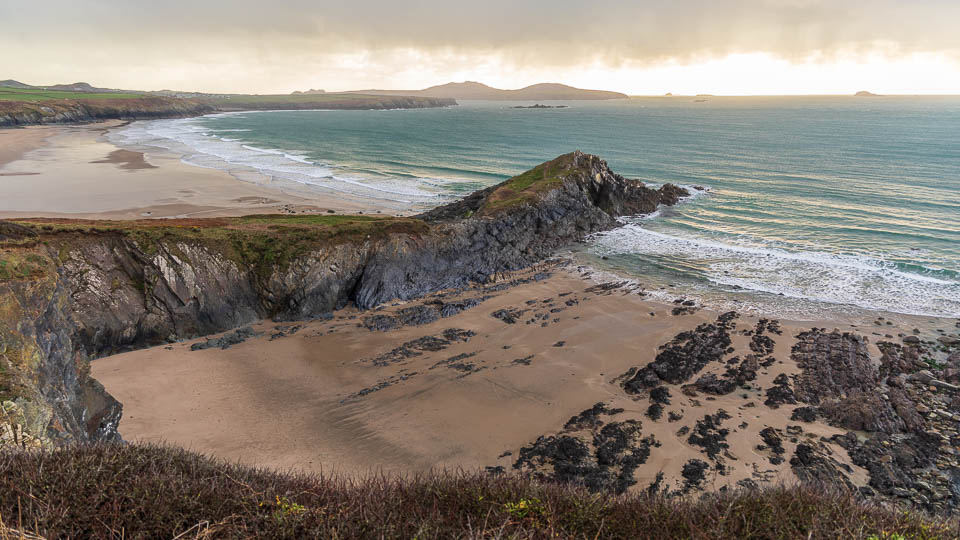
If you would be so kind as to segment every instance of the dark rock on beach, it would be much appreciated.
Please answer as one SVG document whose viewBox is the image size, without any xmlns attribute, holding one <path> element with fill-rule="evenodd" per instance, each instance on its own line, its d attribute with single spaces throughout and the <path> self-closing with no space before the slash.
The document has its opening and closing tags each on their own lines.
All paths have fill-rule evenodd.
<svg viewBox="0 0 960 540">
<path fill-rule="evenodd" d="M 660 443 L 652 436 L 642 437 L 642 424 L 635 420 L 605 422 L 604 418 L 621 413 L 623 409 L 609 409 L 604 403 L 598 403 L 592 407 L 570 418 L 565 425 L 563 433 L 553 436 L 541 436 L 531 445 L 521 448 L 513 468 L 520 471 L 531 473 L 539 478 L 559 482 L 583 485 L 592 491 L 609 490 L 621 494 L 637 482 L 634 477 L 636 469 L 647 461 L 653 448 L 659 447 Z M 587 434 L 577 436 L 578 432 Z"/>
<path fill-rule="evenodd" d="M 251 327 L 245 327 L 226 334 L 219 338 L 209 339 L 203 342 L 191 344 L 191 350 L 194 351 L 212 348 L 227 349 L 232 346 L 242 343 L 250 338 L 262 335 L 262 333 L 255 332 Z"/>
<path fill-rule="evenodd" d="M 840 468 L 839 463 L 827 456 L 824 451 L 810 444 L 802 443 L 797 445 L 794 456 L 790 460 L 791 468 L 797 476 L 801 482 L 808 483 L 818 486 L 828 486 L 841 487 L 848 490 L 852 490 L 854 486 Z"/>
<path fill-rule="evenodd" d="M 730 446 L 726 443 L 726 438 L 730 431 L 729 429 L 721 427 L 723 421 L 731 417 L 721 410 L 712 415 L 705 415 L 703 419 L 697 421 L 696 424 L 688 438 L 688 442 L 692 445 L 702 447 L 707 456 L 712 459 L 716 459 L 720 453 Z"/>
<path fill-rule="evenodd" d="M 766 390 L 766 396 L 765 405 L 776 408 L 784 404 L 796 404 L 797 402 L 794 392 L 790 385 L 790 379 L 784 374 L 780 374 L 773 380 L 774 386 Z"/>
<path fill-rule="evenodd" d="M 817 409 L 813 407 L 805 407 L 798 407 L 794 409 L 791 415 L 791 420 L 807 422 L 814 422 L 817 418 Z"/>
<path fill-rule="evenodd" d="M 628 393 L 640 393 L 664 382 L 674 384 L 686 382 L 710 363 L 722 360 L 731 344 L 730 332 L 734 326 L 734 321 L 738 316 L 734 311 L 721 315 L 715 323 L 703 323 L 694 330 L 680 333 L 670 342 L 660 347 L 660 352 L 650 364 L 643 368 L 638 369 L 635 373 L 624 381 L 623 386 Z"/>
<path fill-rule="evenodd" d="M 798 340 L 792 351 L 792 358 L 801 369 L 801 374 L 797 376 L 794 389 L 797 399 L 806 403 L 819 404 L 822 400 L 857 393 L 874 391 L 879 381 L 879 374 L 870 358 L 865 339 L 854 334 L 837 332 L 827 333 L 818 329 L 798 334 Z"/>
<path fill-rule="evenodd" d="M 519 319 L 527 310 L 516 309 L 512 308 L 504 308 L 491 313 L 491 316 L 508 324 L 515 324 Z"/>
</svg>

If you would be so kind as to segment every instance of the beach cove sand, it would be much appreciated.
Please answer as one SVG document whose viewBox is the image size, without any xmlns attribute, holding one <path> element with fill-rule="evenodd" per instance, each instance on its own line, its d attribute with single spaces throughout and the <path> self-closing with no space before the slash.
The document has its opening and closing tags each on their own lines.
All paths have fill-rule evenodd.
<svg viewBox="0 0 960 540">
<path fill-rule="evenodd" d="M 107 131 L 126 125 L 118 120 L 105 123 L 74 126 L 45 126 L 0 130 L 0 218 L 45 217 L 100 219 L 131 219 L 177 217 L 216 217 L 268 213 L 294 213 L 357 212 L 369 209 L 357 204 L 298 190 L 296 186 L 271 184 L 270 177 L 259 178 L 259 183 L 238 180 L 225 171 L 194 166 L 183 163 L 178 155 L 156 148 L 139 151 L 117 147 L 106 139 Z"/>
<path fill-rule="evenodd" d="M 644 488 L 663 472 L 666 488 L 681 489 L 686 463 L 708 459 L 702 446 L 690 443 L 690 432 L 712 415 L 728 430 L 720 457 L 728 472 L 722 476 L 708 471 L 704 489 L 715 489 L 740 482 L 789 483 L 797 480 L 787 459 L 771 464 L 772 452 L 757 433 L 766 428 L 795 435 L 783 440 L 785 458 L 792 456 L 798 444 L 846 433 L 828 425 L 790 420 L 795 405 L 767 407 L 765 392 L 780 374 L 794 375 L 800 370 L 790 354 L 797 335 L 818 323 L 781 321 L 769 364 L 743 389 L 721 396 L 683 392 L 680 385 L 668 385 L 671 397 L 658 420 L 648 416 L 649 398 L 630 395 L 621 386 L 625 372 L 653 361 L 660 347 L 682 332 L 717 320 L 719 313 L 645 301 L 637 285 L 596 286 L 585 267 L 538 268 L 510 277 L 521 283 L 498 292 L 470 291 L 455 295 L 442 294 L 365 313 L 346 308 L 327 321 L 254 325 L 258 336 L 227 348 L 190 349 L 205 339 L 121 354 L 92 362 L 92 374 L 125 406 L 119 432 L 128 441 L 169 443 L 251 465 L 340 475 L 405 474 L 444 469 L 511 468 L 525 448 L 540 437 L 567 433 L 565 422 L 600 402 L 614 411 L 607 421 L 639 421 L 644 437 L 655 437 L 648 460 L 637 470 L 637 486 Z M 367 329 L 376 318 L 414 305 L 481 297 L 492 296 L 477 306 L 428 324 L 378 331 Z M 731 333 L 735 355 L 751 355 L 750 336 L 759 319 L 741 315 Z M 859 486 L 867 481 L 866 471 L 851 464 L 842 450 L 833 454 Z M 726 364 L 715 361 L 699 374 L 723 374 Z M 855 330 L 855 325 L 833 323 L 827 329 Z M 548 279 L 529 279 L 542 270 L 553 274 Z M 884 332 L 904 332 L 905 328 L 883 327 Z M 871 342 L 871 357 L 881 354 Z"/>
</svg>

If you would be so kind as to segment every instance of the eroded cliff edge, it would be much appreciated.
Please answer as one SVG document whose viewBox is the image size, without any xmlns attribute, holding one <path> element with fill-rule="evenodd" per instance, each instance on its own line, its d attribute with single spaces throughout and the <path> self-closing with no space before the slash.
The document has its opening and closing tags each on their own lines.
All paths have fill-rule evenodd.
<svg viewBox="0 0 960 540">
<path fill-rule="evenodd" d="M 414 218 L 376 218 L 368 216 L 255 216 L 219 219 L 110 222 L 39 219 L 0 223 L 0 436 L 8 445 L 37 446 L 67 442 L 116 439 L 122 408 L 88 373 L 90 360 L 101 356 L 222 331 L 260 319 L 295 320 L 322 316 L 351 302 L 364 309 L 392 300 L 414 298 L 437 290 L 486 281 L 498 273 L 526 267 L 591 233 L 616 227 L 618 216 L 653 212 L 661 204 L 673 205 L 687 192 L 671 184 L 655 190 L 613 173 L 602 159 L 576 151 L 540 165 L 526 173 Z"/>
<path fill-rule="evenodd" d="M 31 102 L 27 101 L 0 101 L 0 128 L 46 124 L 70 124 L 94 122 L 114 119 L 133 120 L 190 117 L 216 112 L 216 108 L 209 104 L 191 100 L 154 96 L 144 96 L 131 99 L 68 99 Z"/>
</svg>

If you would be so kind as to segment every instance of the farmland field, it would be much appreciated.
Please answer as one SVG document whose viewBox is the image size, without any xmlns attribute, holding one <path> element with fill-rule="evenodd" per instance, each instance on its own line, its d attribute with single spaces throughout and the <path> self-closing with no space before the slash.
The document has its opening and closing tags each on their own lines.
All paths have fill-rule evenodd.
<svg viewBox="0 0 960 540">
<path fill-rule="evenodd" d="M 116 92 L 92 93 L 37 89 L 0 88 L 0 101 L 24 101 L 35 102 L 66 99 L 125 99 L 142 97 L 142 94 Z"/>
</svg>

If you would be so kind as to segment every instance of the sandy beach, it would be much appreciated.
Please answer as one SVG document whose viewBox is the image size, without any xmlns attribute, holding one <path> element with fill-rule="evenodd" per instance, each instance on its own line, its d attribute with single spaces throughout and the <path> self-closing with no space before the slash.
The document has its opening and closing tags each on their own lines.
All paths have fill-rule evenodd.
<svg viewBox="0 0 960 540">
<path fill-rule="evenodd" d="M 955 329 L 956 320 L 859 312 L 824 321 L 767 321 L 762 314 L 744 312 L 731 319 L 691 302 L 657 303 L 639 285 L 560 259 L 465 291 L 448 291 L 366 312 L 346 307 L 328 320 L 253 324 L 254 337 L 227 332 L 228 347 L 208 337 L 97 359 L 91 373 L 124 407 L 119 432 L 128 441 L 169 443 L 225 459 L 268 468 L 354 476 L 381 473 L 409 474 L 441 469 L 542 471 L 565 439 L 584 441 L 599 455 L 603 444 L 626 445 L 638 467 L 631 481 L 639 490 L 664 477 L 661 488 L 681 493 L 698 473 L 697 490 L 794 482 L 799 478 L 788 459 L 808 444 L 859 487 L 868 483 L 868 471 L 854 464 L 841 444 L 848 431 L 821 421 L 797 421 L 798 401 L 771 402 L 771 392 L 803 374 L 793 351 L 812 327 L 864 335 L 873 363 L 886 354 L 876 344 L 918 335 L 931 341 Z M 233 216 L 260 213 L 376 213 L 376 209 L 271 184 L 242 181 L 227 172 L 187 165 L 175 153 L 116 147 L 104 137 L 121 122 L 0 131 L 0 218 L 37 217 L 112 219 Z M 687 347 L 679 358 L 705 355 L 704 365 L 666 385 L 660 393 L 627 391 L 628 382 L 670 347 Z M 470 306 L 428 324 L 393 324 L 407 308 L 463 300 Z M 734 384 L 726 391 L 703 390 L 703 378 Z M 730 383 L 731 377 L 746 370 L 750 377 Z"/>
<path fill-rule="evenodd" d="M 656 421 L 646 415 L 650 399 L 624 393 L 621 375 L 654 359 L 659 347 L 685 331 L 716 320 L 719 314 L 706 310 L 675 314 L 677 306 L 646 302 L 634 286 L 605 288 L 573 269 L 556 269 L 548 280 L 526 282 L 496 293 L 476 307 L 423 326 L 408 326 L 384 332 L 364 328 L 368 316 L 388 314 L 418 302 L 372 312 L 340 311 L 332 320 L 281 324 L 263 323 L 254 327 L 261 335 L 227 349 L 191 350 L 192 341 L 118 355 L 94 361 L 92 374 L 125 406 L 119 432 L 129 441 L 167 442 L 240 462 L 274 468 L 354 475 L 381 472 L 411 473 L 444 468 L 504 467 L 508 471 L 522 451 L 540 436 L 560 434 L 569 418 L 599 403 L 623 411 L 610 417 L 616 421 L 635 420 L 658 442 L 637 474 L 637 486 L 646 487 L 662 471 L 671 487 L 679 489 L 683 464 L 704 457 L 704 449 L 688 442 L 688 432 L 708 415 L 726 412 L 727 447 L 722 454 L 728 473 L 707 478 L 713 489 L 743 481 L 788 483 L 796 479 L 787 461 L 773 465 L 758 433 L 768 427 L 794 436 L 784 438 L 785 456 L 792 456 L 797 443 L 823 440 L 846 431 L 822 424 L 791 421 L 794 404 L 775 408 L 764 405 L 764 392 L 779 375 L 799 372 L 790 355 L 797 334 L 817 324 L 780 321 L 782 335 L 771 335 L 775 343 L 770 362 L 746 388 L 721 396 L 683 392 L 679 385 L 670 386 L 671 400 Z M 751 354 L 749 336 L 759 319 L 744 316 L 737 319 L 733 339 L 734 355 Z M 444 339 L 450 343 L 419 350 L 416 340 L 450 337 L 469 330 L 468 338 Z M 524 311 L 513 324 L 491 315 L 503 309 Z M 851 465 L 851 477 L 858 484 L 866 481 L 866 471 Z M 715 362 L 702 372 L 721 375 L 726 365 Z M 841 450 L 834 455 L 845 467 L 850 464 Z M 483 291 L 462 293 L 461 298 L 478 297 Z M 871 342 L 871 355 L 880 355 Z"/>
<path fill-rule="evenodd" d="M 301 214 L 335 212 L 356 212 L 370 209 L 357 204 L 302 190 L 287 184 L 279 185 L 264 177 L 257 183 L 238 180 L 225 171 L 203 168 L 183 163 L 177 155 L 156 148 L 144 152 L 120 148 L 109 142 L 105 136 L 108 130 L 121 128 L 125 124 L 119 120 L 97 124 L 70 126 L 41 126 L 22 129 L 0 129 L 0 218 L 33 217 L 52 217 L 98 219 L 130 219 L 180 217 L 216 217 L 266 213 Z"/>
</svg>

